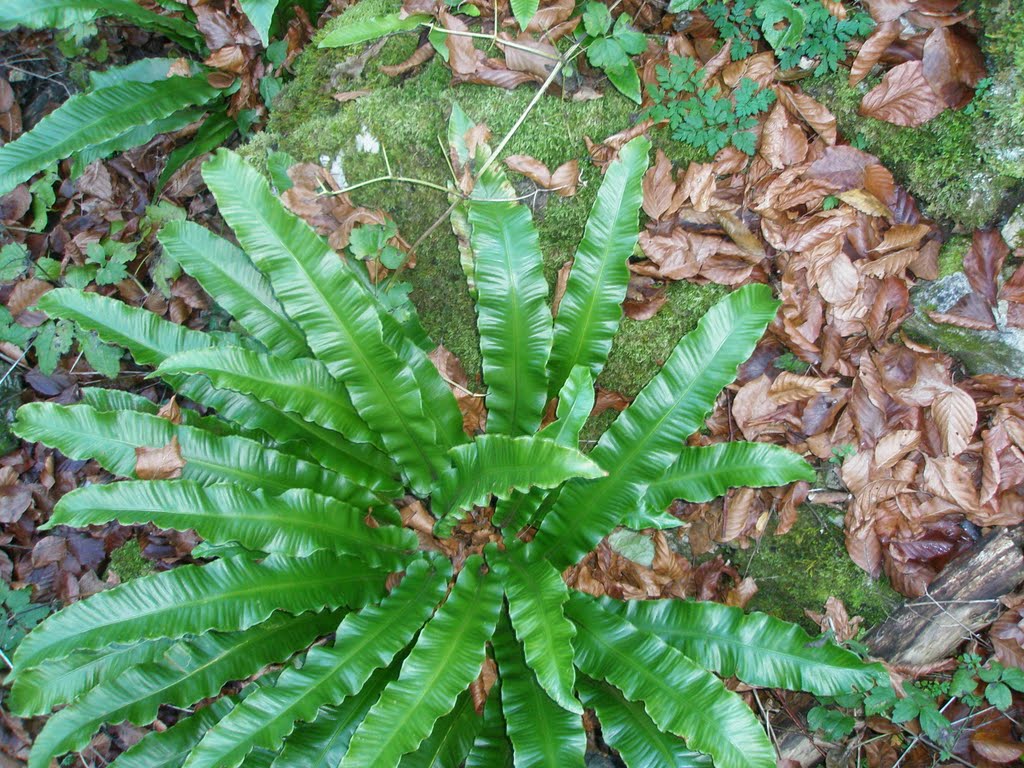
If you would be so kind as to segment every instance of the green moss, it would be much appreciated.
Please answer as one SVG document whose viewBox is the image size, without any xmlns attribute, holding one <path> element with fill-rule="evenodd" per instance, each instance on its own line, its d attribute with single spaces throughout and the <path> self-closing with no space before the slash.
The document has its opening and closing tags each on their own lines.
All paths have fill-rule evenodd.
<svg viewBox="0 0 1024 768">
<path fill-rule="evenodd" d="M 939 276 L 941 278 L 962 270 L 963 266 L 963 260 L 971 245 L 971 237 L 960 235 L 951 238 L 942 245 L 938 256 Z"/>
<path fill-rule="evenodd" d="M 117 575 L 122 583 L 148 575 L 153 572 L 153 563 L 143 556 L 139 542 L 133 539 L 127 541 L 110 554 L 109 569 Z"/>
<path fill-rule="evenodd" d="M 877 156 L 921 203 L 926 214 L 968 230 L 992 223 L 1012 210 L 1024 187 L 1015 167 L 999 161 L 999 155 L 1010 155 L 1024 147 L 1020 134 L 1006 134 L 996 129 L 990 112 L 969 113 L 949 110 L 919 128 L 904 128 L 857 114 L 861 99 L 879 81 L 878 77 L 870 78 L 854 87 L 848 85 L 845 71 L 803 82 L 805 89 L 834 112 L 841 133 L 852 142 Z M 1002 136 L 1000 148 L 981 144 L 979 138 L 986 135 Z M 994 109 L 1000 102 L 998 94 L 990 93 L 985 102 Z"/>
<path fill-rule="evenodd" d="M 867 626 L 873 626 L 882 621 L 903 599 L 883 580 L 873 580 L 850 560 L 844 546 L 842 529 L 828 520 L 835 512 L 829 508 L 804 506 L 800 511 L 798 523 L 783 536 L 765 536 L 758 545 L 745 551 L 737 551 L 733 557 L 741 573 L 754 578 L 760 590 L 747 608 L 796 622 L 813 631 L 815 625 L 803 615 L 804 609 L 821 611 L 828 597 L 835 596 L 843 601 L 851 615 L 863 615 Z"/>
</svg>

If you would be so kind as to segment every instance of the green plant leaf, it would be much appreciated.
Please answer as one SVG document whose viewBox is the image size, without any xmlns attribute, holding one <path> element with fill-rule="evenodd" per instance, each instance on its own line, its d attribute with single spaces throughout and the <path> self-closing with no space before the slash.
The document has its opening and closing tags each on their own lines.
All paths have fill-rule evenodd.
<svg viewBox="0 0 1024 768">
<path fill-rule="evenodd" d="M 241 250 L 223 238 L 192 222 L 179 221 L 168 223 L 161 228 L 158 238 L 161 245 L 222 306 L 250 333 L 262 342 L 273 353 L 285 358 L 307 357 L 311 354 L 301 331 L 286 315 L 278 300 L 274 296 L 269 283 Z"/>
<path fill-rule="evenodd" d="M 176 640 L 161 638 L 155 640 L 96 651 L 78 651 L 59 659 L 48 659 L 38 666 L 27 669 L 18 676 L 6 702 L 10 711 L 21 716 L 44 715 L 62 703 L 73 701 L 80 695 L 102 683 L 116 678 L 129 669 L 148 663 L 161 656 Z"/>
<path fill-rule="evenodd" d="M 208 706 L 196 710 L 193 715 L 181 719 L 172 726 L 163 731 L 150 731 L 140 741 L 117 757 L 107 768 L 179 768 L 189 752 L 211 726 L 229 712 L 234 704 L 234 699 L 229 697 L 216 700 Z"/>
<path fill-rule="evenodd" d="M 303 358 L 287 360 L 237 347 L 220 347 L 212 349 L 184 352 L 167 359 L 157 370 L 157 375 L 201 374 L 209 378 L 216 387 L 241 392 L 271 404 L 282 410 L 297 414 L 307 421 L 324 426 L 357 443 L 375 443 L 376 438 L 356 412 L 347 391 L 319 361 Z M 380 462 L 386 466 L 383 455 Z"/>
<path fill-rule="evenodd" d="M 399 764 L 399 768 L 433 768 L 437 766 L 461 766 L 467 755 L 482 725 L 482 721 L 475 711 L 471 693 L 468 689 L 459 696 L 453 709 L 436 722 L 432 731 L 415 752 L 407 753 Z"/>
<path fill-rule="evenodd" d="M 298 724 L 293 732 L 285 738 L 284 744 L 271 768 L 310 768 L 314 766 L 338 766 L 348 747 L 352 733 L 378 698 L 386 685 L 397 673 L 398 662 L 394 662 L 390 667 L 375 671 L 357 693 L 346 698 L 341 705 L 321 707 L 315 719 L 311 722 Z"/>
<path fill-rule="evenodd" d="M 629 701 L 642 701 L 648 714 L 661 730 L 683 737 L 689 746 L 709 755 L 717 768 L 773 768 L 776 763 L 774 748 L 754 714 L 738 695 L 728 690 L 719 679 L 653 635 L 639 631 L 622 619 L 605 610 L 590 596 L 573 592 L 566 609 L 577 626 L 576 652 L 578 669 L 593 678 L 605 680 L 621 690 Z"/>
<path fill-rule="evenodd" d="M 466 759 L 465 768 L 513 768 L 514 762 L 512 746 L 508 739 L 501 703 L 501 681 L 499 677 L 494 683 L 489 693 L 484 709 L 482 726 Z"/>
<path fill-rule="evenodd" d="M 104 648 L 113 644 L 202 633 L 209 630 L 240 631 L 267 620 L 276 609 L 294 613 L 343 606 L 359 607 L 383 594 L 384 573 L 372 570 L 358 560 L 320 552 L 301 558 L 270 555 L 258 563 L 244 558 L 219 560 L 202 567 L 187 565 L 132 581 L 69 606 L 46 620 L 23 641 L 15 655 L 12 676 L 47 659 L 55 659 L 77 650 Z"/>
<path fill-rule="evenodd" d="M 102 724 L 126 721 L 141 725 L 153 722 L 162 703 L 184 708 L 201 699 L 217 694 L 225 682 L 244 678 L 260 670 L 265 664 L 282 661 L 332 628 L 336 619 L 329 613 L 297 616 L 282 614 L 240 633 L 209 633 L 178 645 L 168 651 L 166 660 L 129 670 L 114 680 L 103 683 L 50 718 L 34 742 L 29 762 L 30 768 L 47 768 L 52 758 L 66 752 L 81 750 Z"/>
<path fill-rule="evenodd" d="M 761 613 L 747 614 L 740 609 L 715 603 L 675 600 L 653 601 L 619 601 L 598 599 L 602 609 L 617 616 L 642 633 L 655 634 L 664 642 L 694 661 L 726 678 L 734 676 L 751 685 L 809 692 L 819 696 L 835 696 L 855 690 L 865 691 L 886 678 L 880 665 L 864 663 L 854 654 L 832 643 L 816 646 L 810 636 L 799 626 Z"/>
<path fill-rule="evenodd" d="M 664 476 L 648 484 L 644 499 L 651 512 L 663 512 L 676 498 L 691 502 L 707 502 L 724 494 L 732 487 L 761 487 L 782 485 L 800 480 L 811 482 L 816 476 L 813 468 L 796 453 L 784 447 L 763 443 L 741 442 L 729 442 L 705 446 L 683 447 L 677 460 L 665 471 Z"/>
<path fill-rule="evenodd" d="M 19 410 L 14 432 L 27 439 L 55 446 L 68 457 L 84 459 L 92 458 L 110 472 L 128 478 L 135 478 L 136 448 L 162 448 L 177 438 L 184 465 L 181 478 L 205 484 L 228 481 L 237 482 L 274 493 L 282 493 L 294 487 L 305 488 L 367 509 L 379 501 L 375 494 L 334 472 L 242 437 L 212 434 L 200 429 L 178 425 L 157 416 L 134 412 L 101 412 L 84 405 L 62 406 L 51 403 L 33 403 Z"/>
<path fill-rule="evenodd" d="M 44 118 L 30 131 L 0 148 L 0 195 L 8 193 L 16 186 L 53 163 L 86 148 L 115 138 L 135 126 L 159 120 L 187 107 L 206 103 L 219 92 L 208 84 L 205 77 L 191 78 L 173 77 L 154 83 L 129 83 L 73 96 L 60 107 Z"/>
<path fill-rule="evenodd" d="M 643 498 L 639 484 L 656 479 L 677 459 L 682 442 L 702 425 L 721 389 L 734 379 L 739 365 L 748 358 L 779 306 L 766 285 L 748 285 L 733 292 L 705 314 L 694 331 L 682 338 L 657 376 L 644 388 L 629 408 L 622 412 L 589 456 L 612 473 L 606 478 L 594 481 L 573 480 L 566 484 L 530 546 L 532 558 L 548 558 L 558 569 L 574 563 L 590 550 L 621 521 L 636 512 Z"/>
<path fill-rule="evenodd" d="M 573 692 L 575 681 L 572 640 L 576 630 L 564 614 L 564 605 L 569 596 L 568 590 L 559 572 L 544 561 L 530 563 L 523 560 L 521 547 L 492 558 L 489 563 L 497 572 L 505 586 L 509 616 L 517 638 L 523 647 L 524 661 L 536 676 L 538 682 L 546 693 L 559 707 L 581 716 L 582 709 Z"/>
<path fill-rule="evenodd" d="M 344 18 L 344 14 L 337 20 L 333 29 L 319 42 L 318 47 L 323 48 L 345 47 L 377 39 L 386 35 L 414 29 L 423 24 L 430 24 L 432 17 L 425 14 L 415 14 L 402 18 L 397 13 L 384 16 L 373 17 L 354 22 Z"/>
<path fill-rule="evenodd" d="M 359 283 L 354 271 L 341 261 L 305 223 L 287 211 L 270 190 L 267 181 L 238 156 L 223 149 L 204 165 L 204 179 L 216 198 L 222 214 L 257 267 L 266 275 L 289 316 L 303 329 L 310 347 L 335 377 L 346 386 L 356 408 L 369 427 L 382 436 L 384 443 L 415 489 L 425 492 L 446 465 L 444 435 L 427 413 L 418 380 L 411 369 L 384 340 L 384 332 L 374 300 Z M 453 396 L 446 390 L 448 399 L 430 403 L 431 410 L 443 411 L 449 406 L 457 410 Z M 443 385 L 435 369 L 434 377 Z"/>
<path fill-rule="evenodd" d="M 242 10 L 258 33 L 264 46 L 269 45 L 269 31 L 279 0 L 239 0 Z"/>
<path fill-rule="evenodd" d="M 80 488 L 61 497 L 44 529 L 60 525 L 83 527 L 118 520 L 123 525 L 143 525 L 150 521 L 160 529 L 194 530 L 206 541 L 217 544 L 236 542 L 250 550 L 300 557 L 322 550 L 351 555 L 379 568 L 401 570 L 417 547 L 417 539 L 412 531 L 389 526 L 371 528 L 364 522 L 366 511 L 297 487 L 277 496 L 233 484 L 203 485 L 185 480 L 172 481 L 126 481 Z"/>
<path fill-rule="evenodd" d="M 503 616 L 491 641 L 502 682 L 500 694 L 508 736 L 513 746 L 516 768 L 583 768 L 586 739 L 581 714 L 565 710 L 549 697 L 538 683 L 526 662 L 523 651 L 509 625 L 507 618 Z"/>
<path fill-rule="evenodd" d="M 169 155 L 155 187 L 155 193 L 159 194 L 174 175 L 178 171 L 190 161 L 216 149 L 226 143 L 239 126 L 235 119 L 228 115 L 225 104 L 225 110 L 217 109 L 207 116 L 191 141 L 173 150 Z"/>
<path fill-rule="evenodd" d="M 605 68 L 605 73 L 612 84 L 617 90 L 629 99 L 637 104 L 641 104 L 643 99 L 640 79 L 636 67 L 628 58 L 622 66 L 611 67 Z"/>
<path fill-rule="evenodd" d="M 604 682 L 580 676 L 577 685 L 584 704 L 595 711 L 600 722 L 602 738 L 619 753 L 628 768 L 712 768 L 712 762 L 709 757 L 688 749 L 684 741 L 676 736 L 662 732 L 646 712 L 643 704 L 627 700 L 618 689 Z"/>
<path fill-rule="evenodd" d="M 547 399 L 547 379 L 545 371 L 551 347 L 552 319 L 547 304 L 548 287 L 543 274 L 543 260 L 529 208 L 520 203 L 470 200 L 468 204 L 472 248 L 475 255 L 474 275 L 477 291 L 478 326 L 484 379 L 487 386 L 488 431 L 516 436 L 535 433 Z M 488 175 L 499 179 L 503 174 L 493 169 Z"/>
<path fill-rule="evenodd" d="M 554 323 L 554 338 L 549 366 L 549 393 L 553 395 L 559 390 L 574 367 L 583 364 L 596 377 L 603 367 L 622 316 L 621 304 L 625 298 L 629 279 L 628 260 L 637 242 L 638 214 L 642 200 L 642 179 L 647 168 L 650 143 L 645 137 L 637 137 L 625 145 L 608 168 L 589 216 Z"/>
<path fill-rule="evenodd" d="M 291 732 L 295 721 L 313 721 L 321 705 L 339 705 L 347 697 L 356 694 L 375 670 L 386 667 L 429 617 L 434 607 L 444 596 L 450 571 L 448 564 L 420 561 L 411 565 L 401 584 L 381 603 L 348 615 L 339 626 L 333 648 L 312 648 L 301 668 L 291 668 L 282 673 L 273 687 L 262 688 L 244 701 L 207 733 L 185 764 L 185 768 L 235 768 L 254 746 L 277 750 L 282 739 Z"/>
<path fill-rule="evenodd" d="M 501 605 L 501 584 L 496 578 L 479 573 L 484 561 L 479 555 L 473 555 L 467 559 L 448 598 L 423 629 L 403 665 L 398 679 L 389 684 L 353 735 L 349 750 L 339 768 L 353 768 L 371 764 L 376 768 L 395 768 L 404 753 L 415 750 L 430 733 L 436 720 L 452 709 L 459 694 L 478 676 L 485 653 L 485 643 L 493 633 Z"/>
<path fill-rule="evenodd" d="M 514 15 L 522 30 L 526 30 L 529 23 L 538 10 L 539 4 L 539 0 L 511 0 L 511 7 Z"/>
<path fill-rule="evenodd" d="M 438 489 L 432 499 L 432 511 L 439 519 L 436 531 L 441 536 L 455 525 L 459 511 L 486 504 L 491 495 L 508 499 L 515 489 L 555 488 L 571 477 L 601 477 L 604 472 L 579 451 L 536 436 L 515 438 L 502 435 L 482 435 L 469 444 L 452 449 L 450 454 L 454 467 L 443 475 Z"/>
<path fill-rule="evenodd" d="M 202 47 L 202 36 L 196 28 L 183 19 L 162 15 L 146 9 L 131 0 L 34 0 L 30 3 L 19 0 L 0 0 L 0 29 L 9 29 L 19 26 L 37 29 L 51 27 L 64 28 L 100 17 L 111 16 L 125 19 L 134 25 L 161 33 L 197 51 Z"/>
</svg>

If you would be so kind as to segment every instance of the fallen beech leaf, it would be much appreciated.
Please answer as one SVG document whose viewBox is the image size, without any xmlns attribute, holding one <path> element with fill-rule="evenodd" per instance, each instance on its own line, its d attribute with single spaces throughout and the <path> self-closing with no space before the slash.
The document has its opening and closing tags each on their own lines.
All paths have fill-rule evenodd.
<svg viewBox="0 0 1024 768">
<path fill-rule="evenodd" d="M 916 0 L 865 0 L 865 3 L 873 19 L 878 22 L 894 21 L 907 12 L 913 10 L 916 6 Z"/>
<path fill-rule="evenodd" d="M 509 70 L 524 72 L 534 76 L 543 81 L 549 76 L 557 63 L 560 52 L 550 43 L 542 41 L 537 41 L 527 34 L 522 34 L 514 41 L 518 47 L 503 46 L 505 64 Z M 536 50 L 538 53 L 524 51 L 520 46 Z"/>
<path fill-rule="evenodd" d="M 916 127 L 928 122 L 945 110 L 946 105 L 925 80 L 922 61 L 910 61 L 899 65 L 888 71 L 877 86 L 864 96 L 859 109 L 859 114 L 906 127 Z"/>
<path fill-rule="evenodd" d="M 534 33 L 542 33 L 567 20 L 575 8 L 575 0 L 554 0 L 550 2 L 545 2 L 532 17 L 525 32 Z"/>
<path fill-rule="evenodd" d="M 976 407 L 972 398 L 959 387 L 950 387 L 937 396 L 931 406 L 933 417 L 943 442 L 943 451 L 950 456 L 956 456 L 964 451 L 976 428 L 978 416 Z"/>
<path fill-rule="evenodd" d="M 568 197 L 576 194 L 579 177 L 579 168 L 578 161 L 574 159 L 562 164 L 553 173 L 540 161 L 530 156 L 524 155 L 514 155 L 506 158 L 505 163 L 512 170 L 528 177 L 543 189 L 555 192 L 559 196 Z"/>
<path fill-rule="evenodd" d="M 643 198 L 643 210 L 651 219 L 657 221 L 666 213 L 672 210 L 672 205 L 675 192 L 675 183 L 672 177 L 672 165 L 663 151 L 658 148 L 655 162 L 646 172 L 642 180 Z"/>
<path fill-rule="evenodd" d="M 991 305 L 986 299 L 979 294 L 973 291 L 964 296 L 945 312 L 929 311 L 928 315 L 934 322 L 948 324 L 975 330 L 996 330 L 997 326 Z"/>
<path fill-rule="evenodd" d="M 448 34 L 445 39 L 449 52 L 448 62 L 455 75 L 471 75 L 476 72 L 483 54 L 476 49 L 471 38 L 466 36 Z M 438 15 L 438 19 L 446 30 L 454 32 L 468 32 L 468 27 L 462 20 L 442 10 Z"/>
<path fill-rule="evenodd" d="M 340 103 L 346 103 L 371 94 L 373 92 L 369 90 L 355 90 L 336 93 L 332 96 L 334 100 Z"/>
<path fill-rule="evenodd" d="M 892 251 L 904 249 L 910 246 L 917 246 L 925 235 L 931 231 L 931 227 L 925 224 L 896 224 L 886 231 L 880 244 L 872 249 L 872 253 L 887 253 Z"/>
<path fill-rule="evenodd" d="M 925 42 L 922 59 L 923 76 L 933 90 L 949 108 L 960 109 L 974 98 L 974 87 L 986 74 L 984 58 L 976 43 L 947 27 L 933 29 Z"/>
<path fill-rule="evenodd" d="M 382 73 L 388 76 L 393 77 L 400 75 L 415 69 L 433 58 L 435 51 L 434 47 L 430 43 L 426 43 L 417 48 L 406 60 L 395 65 L 384 65 L 379 68 Z M 353 91 L 349 93 L 363 95 L 371 91 Z M 334 98 L 340 101 L 337 93 Z"/>
<path fill-rule="evenodd" d="M 862 45 L 851 66 L 849 80 L 849 85 L 854 86 L 864 79 L 890 45 L 898 39 L 901 29 L 900 23 L 894 20 L 880 23 Z"/>
<path fill-rule="evenodd" d="M 1009 249 L 998 230 L 976 230 L 973 236 L 972 245 L 963 260 L 964 271 L 972 287 L 991 304 L 996 304 L 998 291 L 998 279 L 1005 261 L 1009 253 Z"/>
<path fill-rule="evenodd" d="M 176 396 L 172 396 L 171 399 L 158 410 L 157 416 L 168 420 L 174 424 L 180 425 L 182 421 L 181 410 L 176 400 Z"/>
<path fill-rule="evenodd" d="M 861 188 L 838 193 L 836 197 L 858 210 L 869 215 L 884 218 L 891 219 L 892 213 L 888 207 L 880 200 L 872 194 Z"/>
<path fill-rule="evenodd" d="M 784 370 L 776 378 L 768 389 L 768 393 L 774 403 L 783 405 L 808 399 L 816 395 L 829 393 L 838 380 L 834 378 L 822 378 L 796 374 Z"/>
<path fill-rule="evenodd" d="M 730 239 L 746 254 L 756 261 L 766 258 L 767 254 L 761 241 L 750 229 L 739 216 L 729 211 L 720 211 L 715 214 L 717 220 Z"/>
<path fill-rule="evenodd" d="M 9 295 L 6 306 L 11 315 L 15 320 L 25 311 L 36 304 L 38 299 L 54 287 L 51 283 L 33 278 L 28 278 L 17 283 Z"/>
<path fill-rule="evenodd" d="M 1004 764 L 1016 761 L 1024 754 L 1024 743 L 1014 738 L 1007 727 L 1004 733 L 993 732 L 988 729 L 982 729 L 971 734 L 970 741 L 972 747 L 984 758 L 995 763 Z M 1007 726 L 1011 725 L 1008 720 Z"/>
<path fill-rule="evenodd" d="M 137 478 L 141 480 L 163 480 L 181 478 L 185 462 L 181 454 L 177 437 L 175 436 L 168 445 L 156 448 L 146 447 L 135 447 L 136 462 L 135 473 Z"/>
<path fill-rule="evenodd" d="M 805 93 L 785 85 L 780 84 L 775 86 L 775 91 L 780 101 L 795 117 L 799 117 L 818 133 L 828 146 L 836 144 L 838 137 L 836 119 L 834 115 L 824 106 Z"/>
<path fill-rule="evenodd" d="M 776 102 L 764 124 L 759 145 L 759 152 L 772 168 L 779 169 L 802 162 L 806 156 L 808 148 L 807 140 L 803 130 L 791 120 L 788 112 L 781 102 Z"/>
</svg>

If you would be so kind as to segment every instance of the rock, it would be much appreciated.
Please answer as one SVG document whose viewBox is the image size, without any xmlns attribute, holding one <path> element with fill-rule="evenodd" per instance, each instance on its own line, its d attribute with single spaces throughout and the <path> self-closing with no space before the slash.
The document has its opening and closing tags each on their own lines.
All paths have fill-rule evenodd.
<svg viewBox="0 0 1024 768">
<path fill-rule="evenodd" d="M 966 275 L 961 271 L 938 280 L 920 285 L 912 291 L 912 299 L 915 309 L 915 314 L 904 323 L 903 328 L 912 339 L 948 354 L 962 362 L 968 372 L 973 375 L 988 373 L 1024 378 L 1024 330 L 1005 326 L 1006 311 L 1005 302 L 994 309 L 998 328 L 994 331 L 973 330 L 947 324 L 934 323 L 928 316 L 928 310 L 947 311 L 964 295 L 971 291 Z"/>
</svg>

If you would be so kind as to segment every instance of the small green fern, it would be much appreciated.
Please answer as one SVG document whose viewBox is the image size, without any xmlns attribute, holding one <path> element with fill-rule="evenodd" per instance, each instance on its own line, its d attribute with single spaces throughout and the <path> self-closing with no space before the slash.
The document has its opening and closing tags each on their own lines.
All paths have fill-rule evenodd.
<svg viewBox="0 0 1024 768">
<path fill-rule="evenodd" d="M 204 168 L 205 179 L 244 251 L 193 224 L 179 223 L 161 231 L 163 244 L 253 337 L 192 331 L 100 295 L 59 288 L 41 299 L 44 310 L 122 345 L 182 395 L 217 412 L 213 417 L 182 410 L 180 423 L 160 416 L 148 400 L 118 392 L 89 389 L 82 405 L 29 404 L 19 410 L 17 432 L 74 458 L 91 458 L 124 481 L 82 488 L 63 497 L 46 526 L 100 524 L 114 519 L 199 532 L 213 561 L 140 578 L 65 608 L 27 636 L 15 654 L 10 708 L 25 716 L 61 706 L 36 738 L 29 768 L 43 768 L 60 754 L 81 749 L 105 722 L 153 722 L 162 703 L 186 708 L 279 663 L 292 662 L 145 739 L 114 761 L 113 768 L 162 765 L 208 768 L 244 766 L 584 766 L 583 704 L 598 712 L 606 739 L 630 766 L 715 765 L 725 768 L 771 768 L 775 751 L 753 713 L 718 677 L 827 695 L 873 687 L 880 671 L 833 644 L 817 645 L 797 626 L 718 604 L 677 601 L 622 603 L 569 590 L 560 574 L 624 521 L 643 528 L 659 523 L 671 497 L 707 499 L 732 486 L 774 484 L 814 477 L 802 458 L 783 448 L 759 443 L 684 449 L 779 307 L 766 285 L 742 287 L 712 309 L 587 456 L 578 451 L 578 434 L 593 405 L 594 386 L 621 318 L 650 142 L 638 137 L 624 147 L 605 175 L 554 322 L 537 239 L 527 207 L 499 193 L 509 186 L 499 165 L 491 165 L 466 203 L 489 414 L 486 434 L 468 439 L 456 401 L 432 364 L 363 281 L 361 261 L 340 259 L 308 226 L 285 209 L 262 177 L 235 154 L 221 150 Z M 397 507 L 415 497 L 428 504 L 452 562 L 402 527 Z M 178 480 L 137 479 L 138 453 L 167 446 L 183 460 Z M 468 690 L 491 658 L 499 677 L 479 714 Z M 456 154 L 479 169 L 485 148 L 472 158 L 463 138 L 472 124 L 457 108 L 451 122 Z M 559 395 L 555 422 L 540 428 L 550 394 Z"/>
</svg>

